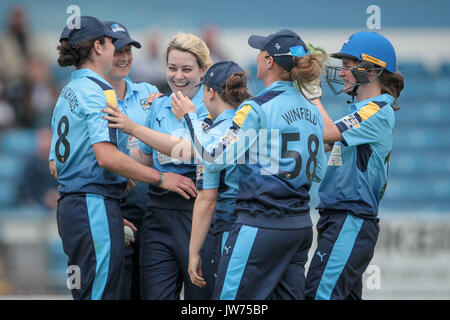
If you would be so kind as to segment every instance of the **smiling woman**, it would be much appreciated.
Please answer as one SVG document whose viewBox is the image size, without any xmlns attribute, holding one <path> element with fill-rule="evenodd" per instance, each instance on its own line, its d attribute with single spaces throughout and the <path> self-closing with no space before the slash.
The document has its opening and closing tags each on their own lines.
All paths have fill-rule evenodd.
<svg viewBox="0 0 450 320">
<path fill-rule="evenodd" d="M 117 107 L 135 122 L 139 124 L 143 124 L 147 115 L 151 112 L 146 100 L 149 95 L 160 92 L 155 86 L 145 82 L 135 83 L 128 76 L 133 63 L 133 50 L 141 48 L 141 44 L 131 38 L 125 26 L 118 22 L 111 21 L 104 24 L 117 32 L 125 35 L 125 37 L 114 42 L 115 50 L 112 62 L 112 68 L 105 78 L 114 88 L 117 98 Z M 123 216 L 134 228 L 135 234 L 133 234 L 134 240 L 125 247 L 125 271 L 123 277 L 123 292 L 122 299 L 128 300 L 131 299 L 136 300 L 140 299 L 139 268 L 140 232 L 140 228 L 148 199 L 147 194 L 148 184 L 137 182 L 134 189 L 126 193 L 126 199 L 122 200 L 120 206 Z M 132 156 L 134 150 L 138 149 L 138 140 L 131 136 L 127 136 L 128 148 Z"/>
<path fill-rule="evenodd" d="M 194 55 L 189 52 L 172 49 L 168 55 L 168 62 L 166 72 L 167 81 L 173 92 L 181 91 L 186 96 L 192 98 L 197 93 L 198 87 L 195 87 L 201 80 L 203 74 L 203 70 L 199 66 Z"/>
<path fill-rule="evenodd" d="M 59 40 L 60 44 L 57 48 L 59 52 L 58 62 L 60 66 L 75 66 L 76 70 L 72 72 L 70 81 L 62 91 L 55 105 L 52 120 L 53 137 L 49 157 L 50 172 L 58 178 L 60 197 L 58 201 L 57 218 L 58 232 L 62 240 L 64 251 L 68 257 L 68 266 L 76 266 L 80 269 L 82 277 L 80 287 L 72 288 L 73 299 L 120 299 L 124 264 L 124 225 L 120 205 L 127 178 L 148 183 L 158 183 L 158 186 L 186 195 L 182 189 L 190 185 L 191 196 L 195 195 L 195 186 L 189 178 L 167 172 L 163 174 L 140 164 L 128 157 L 127 143 L 128 137 L 109 127 L 107 121 L 101 118 L 101 108 L 107 104 L 118 105 L 114 89 L 105 78 L 111 71 L 114 54 L 118 41 L 112 41 L 126 38 L 117 29 L 106 25 L 94 17 L 82 16 L 80 20 L 80 29 L 64 27 Z"/>
<path fill-rule="evenodd" d="M 194 199 L 182 199 L 172 192 L 167 192 L 156 186 L 150 186 L 149 190 L 150 200 L 140 228 L 141 236 L 141 291 L 143 299 L 179 299 L 183 281 L 185 299 L 210 299 L 213 287 L 199 288 L 192 285 L 187 272 L 188 256 L 188 248 L 191 229 Z M 161 172 L 174 172 L 196 181 L 196 166 L 191 160 L 193 154 L 187 132 L 171 111 L 172 96 L 163 95 L 152 102 L 144 125 L 139 125 L 130 120 L 123 112 L 113 107 L 109 110 L 103 110 L 110 115 L 104 118 L 114 122 L 109 124 L 109 128 L 118 128 L 140 140 L 139 145 L 140 150 L 134 153 L 134 158 L 143 160 Z M 198 119 L 205 119 L 208 113 L 203 101 L 203 86 L 196 86 L 201 82 L 205 72 L 212 63 L 207 46 L 202 40 L 191 34 L 179 33 L 169 42 L 166 52 L 166 77 L 169 85 L 174 93 L 179 92 L 192 99 Z M 125 46 L 123 50 L 117 50 L 113 64 L 113 77 L 119 77 L 128 71 L 128 66 L 132 60 L 132 55 Z M 202 255 L 203 261 L 209 261 L 213 253 L 214 240 L 211 233 L 206 241 Z M 209 284 L 213 284 L 212 266 L 203 268 Z M 180 141 L 190 152 L 175 155 L 174 150 L 179 149 Z M 120 89 L 117 94 L 120 98 Z M 181 158 L 184 162 L 175 158 Z"/>
</svg>

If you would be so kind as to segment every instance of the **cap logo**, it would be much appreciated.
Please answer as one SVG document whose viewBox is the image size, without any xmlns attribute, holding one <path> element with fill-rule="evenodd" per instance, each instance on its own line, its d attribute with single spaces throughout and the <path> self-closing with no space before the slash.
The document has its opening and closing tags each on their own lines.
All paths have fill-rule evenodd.
<svg viewBox="0 0 450 320">
<path fill-rule="evenodd" d="M 119 25 L 117 24 L 112 24 L 110 27 L 113 32 L 125 32 L 125 29 Z"/>
<path fill-rule="evenodd" d="M 213 77 L 214 76 L 214 72 L 211 72 L 210 77 Z"/>
<path fill-rule="evenodd" d="M 349 40 L 349 39 L 345 41 L 344 44 L 344 45 L 348 44 Z"/>
<path fill-rule="evenodd" d="M 277 50 L 280 50 L 281 47 L 279 43 L 276 43 L 275 46 Z"/>
</svg>

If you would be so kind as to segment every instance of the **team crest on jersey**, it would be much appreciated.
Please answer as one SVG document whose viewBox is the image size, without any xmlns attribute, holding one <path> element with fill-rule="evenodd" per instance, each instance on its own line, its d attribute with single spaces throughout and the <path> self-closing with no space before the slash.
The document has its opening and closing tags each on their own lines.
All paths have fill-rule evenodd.
<svg viewBox="0 0 450 320">
<path fill-rule="evenodd" d="M 360 127 L 360 123 L 357 118 L 356 118 L 354 114 L 353 114 L 346 116 L 342 121 L 347 127 L 348 129 L 355 128 L 353 127 L 358 128 Z"/>
<path fill-rule="evenodd" d="M 140 99 L 140 104 L 143 110 L 147 110 L 149 109 L 151 105 L 148 103 L 147 98 L 143 98 L 145 99 Z"/>
</svg>

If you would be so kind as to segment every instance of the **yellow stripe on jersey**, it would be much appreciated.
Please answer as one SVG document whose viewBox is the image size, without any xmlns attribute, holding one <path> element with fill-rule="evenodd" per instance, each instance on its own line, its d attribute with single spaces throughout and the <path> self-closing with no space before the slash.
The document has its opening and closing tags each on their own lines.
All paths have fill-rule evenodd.
<svg viewBox="0 0 450 320">
<path fill-rule="evenodd" d="M 117 102 L 115 92 L 114 90 L 104 90 L 104 93 L 108 103 L 114 106 L 117 106 Z"/>
<path fill-rule="evenodd" d="M 378 105 L 372 102 L 369 102 L 366 106 L 362 107 L 357 113 L 361 118 L 362 121 L 365 121 L 381 109 Z"/>
<path fill-rule="evenodd" d="M 251 111 L 252 107 L 251 105 L 245 105 L 237 111 L 233 120 L 239 127 L 242 127 L 242 125 L 244 122 L 249 112 Z"/>
</svg>

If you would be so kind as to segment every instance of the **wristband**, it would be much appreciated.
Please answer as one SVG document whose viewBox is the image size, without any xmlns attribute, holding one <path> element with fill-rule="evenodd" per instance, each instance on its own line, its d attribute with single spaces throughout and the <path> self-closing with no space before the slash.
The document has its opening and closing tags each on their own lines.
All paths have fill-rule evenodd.
<svg viewBox="0 0 450 320">
<path fill-rule="evenodd" d="M 158 171 L 159 177 L 159 179 L 156 183 L 157 186 L 161 186 L 161 185 L 163 182 L 163 173 Z"/>
</svg>

